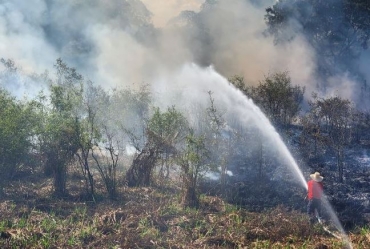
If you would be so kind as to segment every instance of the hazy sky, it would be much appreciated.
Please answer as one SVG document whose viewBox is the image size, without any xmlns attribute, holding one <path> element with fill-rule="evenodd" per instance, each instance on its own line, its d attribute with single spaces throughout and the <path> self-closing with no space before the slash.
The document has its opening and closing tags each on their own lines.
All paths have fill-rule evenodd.
<svg viewBox="0 0 370 249">
<path fill-rule="evenodd" d="M 275 0 L 217 0 L 218 4 L 210 8 L 203 8 L 204 0 L 92 0 L 88 1 L 70 0 L 1 0 L 0 5 L 0 58 L 13 59 L 24 74 L 41 73 L 48 69 L 53 74 L 53 66 L 57 58 L 61 58 L 70 65 L 74 67 L 87 78 L 107 87 L 138 85 L 142 83 L 150 84 L 161 81 L 173 72 L 189 63 L 195 63 L 204 67 L 212 65 L 216 71 L 226 77 L 237 75 L 243 76 L 247 84 L 256 85 L 270 73 L 278 71 L 289 71 L 293 84 L 306 87 L 307 97 L 317 88 L 317 80 L 315 73 L 317 66 L 317 55 L 303 36 L 298 35 L 289 43 L 278 46 L 274 45 L 272 38 L 264 35 L 266 28 L 264 19 L 265 9 L 273 4 Z M 344 72 L 329 79 L 327 94 L 338 94 L 352 99 L 357 93 L 354 87 L 357 83 Z M 187 11 L 187 18 L 198 17 L 191 26 L 184 26 L 183 19 L 176 18 L 183 11 Z M 369 56 L 364 54 L 359 62 L 359 67 L 366 71 Z M 23 79 L 15 89 L 21 89 L 34 82 Z M 16 84 L 12 81 L 2 81 L 2 85 Z"/>
</svg>

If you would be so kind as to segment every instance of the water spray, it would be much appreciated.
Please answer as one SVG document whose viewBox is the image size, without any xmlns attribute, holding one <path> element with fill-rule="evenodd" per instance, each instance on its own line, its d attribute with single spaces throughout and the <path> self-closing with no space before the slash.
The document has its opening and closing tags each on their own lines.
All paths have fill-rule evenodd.
<svg viewBox="0 0 370 249">
<path fill-rule="evenodd" d="M 197 92 L 206 93 L 211 89 L 217 102 L 225 108 L 225 114 L 231 118 L 237 118 L 242 124 L 246 126 L 252 122 L 256 125 L 262 134 L 263 134 L 275 144 L 278 151 L 283 157 L 291 171 L 292 171 L 302 187 L 306 190 L 308 189 L 307 182 L 294 158 L 278 133 L 259 107 L 254 104 L 252 100 L 248 98 L 238 89 L 229 83 L 228 80 L 219 74 L 211 67 L 203 69 L 194 64 L 189 64 L 184 66 L 180 72 L 176 73 L 175 78 L 170 80 L 176 82 L 176 90 L 181 89 L 181 94 L 185 101 L 181 105 L 191 109 L 190 103 L 198 103 L 203 99 L 194 93 L 194 89 L 197 89 Z M 343 240 L 347 248 L 352 248 L 351 243 L 334 211 L 325 195 L 322 202 L 328 213 L 333 224 L 340 235 L 332 231 L 322 223 L 323 227 L 332 235 Z"/>
<path fill-rule="evenodd" d="M 322 226 L 324 230 L 330 234 L 338 239 L 340 239 L 345 243 L 344 247 L 351 249 L 353 248 L 349 238 L 339 220 L 336 214 L 328 200 L 328 198 L 324 194 L 321 199 L 322 200 L 322 204 L 325 208 L 329 216 L 331 221 L 335 228 L 339 233 L 339 234 L 331 229 L 327 226 L 324 223 L 319 217 L 318 221 Z"/>
<path fill-rule="evenodd" d="M 291 153 L 272 124 L 260 109 L 260 108 L 255 105 L 252 100 L 248 98 L 239 90 L 233 86 L 229 85 L 234 96 L 240 98 L 240 102 L 247 108 L 252 109 L 255 114 L 253 117 L 256 123 L 260 123 L 259 127 L 261 132 L 268 135 L 277 146 L 276 146 L 281 154 L 283 155 L 287 162 L 290 169 L 294 172 L 300 183 L 308 191 L 308 186 L 303 174 Z M 352 245 L 337 216 L 334 211 L 325 195 L 323 195 L 322 200 L 322 204 L 326 209 L 329 215 L 332 222 L 336 229 L 340 234 L 338 234 L 332 231 L 319 220 L 319 221 L 323 226 L 324 230 L 335 237 L 342 240 L 347 248 L 352 248 Z"/>
<path fill-rule="evenodd" d="M 308 186 L 303 174 L 295 160 L 287 147 L 275 129 L 271 124 L 267 118 L 258 107 L 254 105 L 252 101 L 248 99 L 249 103 L 250 101 L 259 119 L 264 123 L 265 123 L 269 133 L 274 142 L 277 144 L 280 151 L 285 157 L 290 167 L 294 172 L 300 181 L 301 185 L 308 191 Z M 347 248 L 352 248 L 352 245 L 338 218 L 328 200 L 324 194 L 322 197 L 322 204 L 326 209 L 331 220 L 336 229 L 340 234 L 338 234 L 332 230 L 324 224 L 320 217 L 318 217 L 319 222 L 322 226 L 324 230 L 330 234 L 338 239 L 343 240 Z"/>
<path fill-rule="evenodd" d="M 280 152 L 285 158 L 289 166 L 295 174 L 298 179 L 303 187 L 308 190 L 307 182 L 304 177 L 302 172 L 299 167 L 294 158 L 285 144 L 278 133 L 270 122 L 260 109 L 253 102 L 253 101 L 247 98 L 243 95 L 245 99 L 246 104 L 251 106 L 255 113 L 257 118 L 264 124 L 264 129 L 260 126 L 262 132 L 268 132 L 269 136 L 278 147 Z M 323 224 L 322 220 L 318 217 L 319 222 L 323 227 L 324 230 L 330 234 L 338 239 L 343 240 L 347 248 L 352 248 L 352 245 L 338 218 L 325 195 L 323 195 L 322 200 L 322 204 L 326 209 L 332 222 L 336 229 L 340 234 L 333 231 Z M 242 94 L 239 90 L 235 89 L 241 94 Z"/>
</svg>

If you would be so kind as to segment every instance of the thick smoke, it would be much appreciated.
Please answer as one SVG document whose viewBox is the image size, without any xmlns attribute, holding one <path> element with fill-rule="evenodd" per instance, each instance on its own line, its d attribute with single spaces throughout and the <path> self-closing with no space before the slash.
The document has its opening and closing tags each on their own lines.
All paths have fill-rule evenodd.
<svg viewBox="0 0 370 249">
<path fill-rule="evenodd" d="M 337 93 L 353 99 L 357 94 L 353 86 L 358 84 L 350 77 L 340 75 L 332 77 L 331 81 L 340 83 L 329 83 L 325 91 L 318 89 L 315 74 L 317 67 L 317 56 L 314 50 L 305 39 L 303 35 L 296 35 L 292 41 L 283 45 L 274 45 L 273 38 L 265 35 L 266 26 L 264 18 L 266 7 L 274 5 L 274 0 L 257 1 L 253 0 L 172 0 L 168 1 L 130 0 L 92 0 L 88 1 L 68 0 L 27 0 L 1 0 L 0 5 L 0 57 L 14 60 L 22 74 L 42 73 L 46 70 L 52 71 L 56 59 L 61 58 L 69 65 L 76 68 L 84 76 L 105 87 L 128 86 L 160 82 L 187 63 L 193 62 L 202 66 L 212 66 L 224 76 L 242 75 L 248 84 L 255 85 L 270 73 L 278 71 L 289 71 L 293 84 L 306 86 L 306 93 L 309 97 L 313 91 L 321 91 L 327 94 Z M 369 56 L 362 56 L 359 65 L 368 74 L 364 64 Z M 30 84 L 34 81 L 25 81 L 21 84 Z"/>
<path fill-rule="evenodd" d="M 158 0 L 154 1 L 150 0 L 141 0 L 152 14 L 152 20 L 153 24 L 157 27 L 163 27 L 167 25 L 169 21 L 183 11 L 193 11 L 197 12 L 199 11 L 204 0 Z"/>
</svg>

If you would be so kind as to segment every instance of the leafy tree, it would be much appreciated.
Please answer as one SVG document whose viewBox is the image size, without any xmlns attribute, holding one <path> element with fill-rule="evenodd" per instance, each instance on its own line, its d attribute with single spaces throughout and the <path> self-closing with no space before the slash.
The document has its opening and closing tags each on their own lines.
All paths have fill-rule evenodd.
<svg viewBox="0 0 370 249">
<path fill-rule="evenodd" d="M 257 87 L 251 87 L 247 89 L 247 95 L 252 98 L 255 102 L 275 124 L 282 125 L 288 125 L 292 120 L 298 113 L 300 109 L 300 105 L 303 99 L 303 96 L 305 89 L 301 87 L 291 85 L 291 80 L 287 72 L 283 72 L 281 73 L 275 73 L 266 77 Z"/>
<path fill-rule="evenodd" d="M 85 158 L 82 165 L 86 175 L 88 176 L 90 166 L 89 161 L 89 156 L 93 158 L 94 165 L 98 171 L 110 199 L 115 199 L 117 196 L 117 192 L 118 170 L 120 165 L 120 161 L 125 149 L 124 128 L 130 122 L 133 122 L 135 111 L 129 109 L 134 105 L 131 103 L 133 94 L 130 90 L 124 91 L 114 89 L 112 94 L 105 92 L 101 87 L 93 86 L 92 83 L 88 83 L 86 90 L 84 106 L 87 113 L 86 119 L 84 119 L 85 131 L 84 136 L 86 140 L 81 150 L 81 158 Z M 93 177 L 89 177 L 85 179 L 90 179 Z M 124 122 L 129 119 L 129 122 Z M 91 186 L 91 180 L 89 180 Z"/>
<path fill-rule="evenodd" d="M 55 83 L 50 86 L 50 100 L 51 108 L 47 117 L 44 131 L 41 135 L 41 149 L 46 159 L 46 169 L 52 172 L 54 179 L 54 191 L 56 196 L 63 196 L 67 194 L 66 186 L 67 172 L 68 166 L 73 160 L 79 148 L 79 141 L 78 136 L 80 128 L 80 116 L 82 100 L 82 85 L 83 79 L 81 75 L 77 73 L 75 69 L 69 67 L 60 59 L 58 59 L 55 66 L 57 78 Z"/>
<path fill-rule="evenodd" d="M 34 137 L 37 118 L 31 103 L 23 103 L 16 100 L 6 91 L 0 88 L 0 138 L 1 142 L 0 147 L 0 163 L 1 173 L 11 178 L 19 167 L 23 164 L 27 164 L 30 158 L 29 156 L 33 148 L 32 137 Z"/>
<path fill-rule="evenodd" d="M 167 174 L 169 174 L 169 166 L 168 162 L 169 158 L 177 153 L 177 144 L 185 137 L 184 132 L 188 126 L 185 117 L 173 107 L 171 107 L 165 112 L 161 113 L 157 107 L 154 111 L 154 114 L 148 122 L 146 130 L 146 142 L 142 150 L 139 151 L 126 175 L 129 186 L 147 186 L 151 184 L 151 181 L 153 170 L 158 160 L 164 157 L 167 169 Z"/>
<path fill-rule="evenodd" d="M 117 181 L 117 173 L 119 166 L 120 158 L 123 156 L 127 146 L 134 147 L 137 152 L 144 148 L 145 140 L 145 136 L 144 132 L 148 114 L 148 108 L 150 101 L 150 93 L 146 87 L 143 87 L 137 91 L 129 89 L 114 89 L 112 95 L 108 95 L 105 101 L 100 106 L 101 110 L 98 115 L 101 138 L 99 143 L 96 144 L 96 148 L 101 154 L 96 156 L 95 149 L 93 151 L 93 157 L 98 168 L 99 173 L 104 181 L 107 190 L 111 198 L 115 198 Z M 141 160 L 137 154 L 133 161 Z M 125 176 L 130 175 L 130 168 Z M 128 181 L 129 186 L 132 182 Z"/>
<path fill-rule="evenodd" d="M 159 156 L 162 162 L 161 173 L 164 173 L 164 169 L 166 172 L 165 177 L 168 178 L 170 173 L 170 158 L 174 156 L 179 146 L 183 141 L 187 133 L 188 127 L 189 126 L 187 121 L 183 114 L 176 110 L 174 106 L 168 108 L 166 112 L 162 113 L 160 112 L 159 108 L 156 108 L 152 117 L 149 121 L 148 125 L 148 129 L 150 132 L 149 136 L 155 137 L 156 141 L 156 145 L 158 149 Z"/>
<path fill-rule="evenodd" d="M 83 100 L 83 110 L 85 114 L 81 120 L 78 132 L 79 149 L 76 153 L 81 170 L 83 176 L 85 180 L 86 190 L 89 196 L 90 195 L 94 201 L 95 198 L 94 176 L 92 172 L 92 166 L 89 158 L 93 155 L 93 151 L 97 146 L 100 142 L 102 137 L 102 133 L 99 120 L 99 115 L 102 115 L 104 103 L 107 102 L 108 96 L 102 88 L 98 86 L 94 86 L 92 82 L 87 82 L 84 93 Z"/>
<path fill-rule="evenodd" d="M 118 172 L 122 156 L 124 155 L 125 148 L 131 140 L 126 138 L 127 133 L 134 138 L 140 137 L 140 132 L 143 122 L 146 118 L 146 111 L 149 100 L 148 93 L 145 88 L 141 89 L 136 92 L 129 89 L 125 90 L 114 89 L 112 94 L 107 93 L 100 87 L 93 86 L 92 83 L 87 83 L 84 99 L 84 112 L 86 113 L 82 122 L 83 128 L 80 135 L 81 141 L 79 152 L 77 154 L 87 185 L 90 189 L 89 192 L 93 194 L 93 176 L 90 169 L 89 157 L 91 156 L 103 182 L 110 199 L 115 199 L 117 196 L 117 188 Z M 141 142 L 134 139 L 136 148 Z"/>
<path fill-rule="evenodd" d="M 231 84 L 241 91 L 242 91 L 246 96 L 248 92 L 248 88 L 245 81 L 244 82 L 244 77 L 237 75 L 235 75 L 228 79 L 228 80 Z"/>
<path fill-rule="evenodd" d="M 52 114 L 48 119 L 43 135 L 43 144 L 42 149 L 43 153 L 46 158 L 46 167 L 50 169 L 52 172 L 54 180 L 54 194 L 57 196 L 65 196 L 67 192 L 66 186 L 68 165 L 73 161 L 74 156 L 78 149 L 78 139 L 77 133 L 79 124 L 78 124 L 77 120 L 70 119 L 66 119 L 57 115 Z"/>
<path fill-rule="evenodd" d="M 178 152 L 177 161 L 182 170 L 183 178 L 183 191 L 182 198 L 181 202 L 184 207 L 199 207 L 199 199 L 197 191 L 197 185 L 200 177 L 202 173 L 209 169 L 209 165 L 207 164 L 208 158 L 208 151 L 204 142 L 204 137 L 200 136 L 196 136 L 192 130 L 186 138 L 185 148 L 179 153 Z"/>
</svg>

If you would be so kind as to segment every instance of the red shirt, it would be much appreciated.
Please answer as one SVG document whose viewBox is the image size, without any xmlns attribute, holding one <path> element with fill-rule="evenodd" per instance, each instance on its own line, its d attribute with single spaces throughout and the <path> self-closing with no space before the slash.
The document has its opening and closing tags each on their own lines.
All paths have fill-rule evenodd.
<svg viewBox="0 0 370 249">
<path fill-rule="evenodd" d="M 309 180 L 311 181 L 308 181 L 308 199 L 310 200 L 314 198 L 316 199 L 320 199 L 322 195 L 323 191 L 323 184 L 321 182 L 317 182 L 313 180 Z"/>
</svg>

